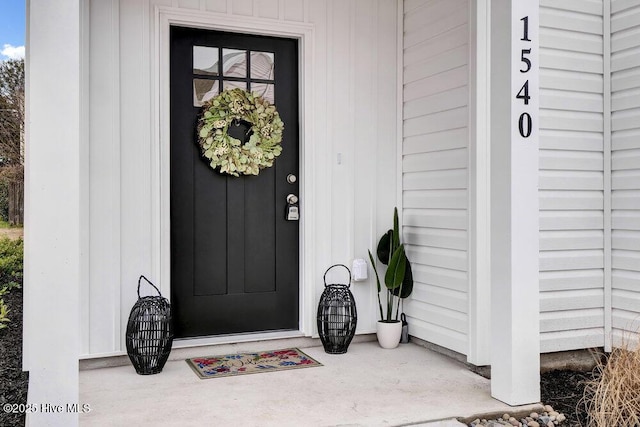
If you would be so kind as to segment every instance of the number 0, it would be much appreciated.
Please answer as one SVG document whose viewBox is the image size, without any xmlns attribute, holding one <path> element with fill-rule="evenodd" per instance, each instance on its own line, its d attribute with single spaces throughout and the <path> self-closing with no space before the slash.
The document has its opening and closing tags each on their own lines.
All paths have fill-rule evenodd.
<svg viewBox="0 0 640 427">
<path fill-rule="evenodd" d="M 523 138 L 527 138 L 531 135 L 532 129 L 532 121 L 531 116 L 527 113 L 525 112 L 520 115 L 519 122 L 519 130 L 520 134 Z"/>
</svg>

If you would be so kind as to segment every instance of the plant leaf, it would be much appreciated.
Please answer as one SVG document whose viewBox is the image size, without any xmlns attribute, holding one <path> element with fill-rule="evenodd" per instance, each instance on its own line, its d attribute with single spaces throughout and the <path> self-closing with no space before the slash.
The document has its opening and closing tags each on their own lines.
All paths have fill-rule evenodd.
<svg viewBox="0 0 640 427">
<path fill-rule="evenodd" d="M 376 276 L 377 292 L 377 297 L 379 306 L 380 314 L 381 321 L 384 317 L 380 295 L 381 290 L 381 286 L 378 273 L 376 266 L 376 264 L 372 254 L 370 250 L 368 252 L 371 263 Z"/>
<path fill-rule="evenodd" d="M 392 254 L 400 245 L 400 235 L 399 228 L 398 211 L 396 206 L 394 209 L 393 230 L 393 239 Z"/>
<path fill-rule="evenodd" d="M 383 234 L 380 239 L 376 250 L 378 258 L 384 265 L 388 265 L 391 253 L 392 253 L 391 247 L 391 243 L 393 239 L 393 231 L 388 229 L 387 233 Z"/>
<path fill-rule="evenodd" d="M 392 255 L 385 277 L 385 284 L 388 289 L 392 290 L 400 286 L 404 280 L 407 260 L 404 248 L 404 245 L 400 245 L 396 251 Z"/>
<path fill-rule="evenodd" d="M 405 276 L 401 287 L 396 288 L 392 290 L 393 295 L 396 296 L 401 292 L 400 298 L 407 298 L 412 293 L 413 285 L 413 277 L 412 273 L 411 264 L 407 258 L 406 265 Z"/>
<path fill-rule="evenodd" d="M 381 290 L 381 286 L 375 261 L 371 253 L 371 251 L 368 251 L 370 260 L 376 277 L 377 288 L 378 294 Z"/>
</svg>

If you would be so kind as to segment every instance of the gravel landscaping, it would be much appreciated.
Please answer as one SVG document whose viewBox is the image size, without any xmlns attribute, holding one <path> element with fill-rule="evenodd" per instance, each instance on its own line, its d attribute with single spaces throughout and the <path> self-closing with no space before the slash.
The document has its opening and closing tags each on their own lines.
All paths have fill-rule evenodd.
<svg viewBox="0 0 640 427">
<path fill-rule="evenodd" d="M 468 425 L 471 427 L 500 427 L 504 426 L 517 427 L 554 427 L 563 424 L 566 419 L 565 415 L 554 410 L 554 408 L 549 405 L 545 405 L 544 410 L 539 413 L 537 412 L 532 412 L 523 416 L 517 416 L 506 413 L 500 418 L 488 420 L 484 419 L 475 419 Z"/>
<path fill-rule="evenodd" d="M 570 426 L 587 426 L 587 415 L 585 407 L 582 401 L 585 387 L 585 382 L 592 380 L 593 376 L 592 372 L 580 372 L 568 370 L 559 370 L 545 373 L 541 375 L 541 398 L 543 402 L 550 405 L 557 411 L 564 414 L 567 420 L 563 425 Z"/>
</svg>

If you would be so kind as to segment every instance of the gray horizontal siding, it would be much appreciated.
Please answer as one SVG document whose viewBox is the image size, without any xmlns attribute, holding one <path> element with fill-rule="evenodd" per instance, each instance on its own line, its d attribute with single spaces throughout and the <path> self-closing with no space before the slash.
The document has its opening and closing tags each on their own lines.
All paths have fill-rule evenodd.
<svg viewBox="0 0 640 427">
<path fill-rule="evenodd" d="M 469 98 L 469 0 L 406 0 L 404 4 L 403 142 L 402 178 L 403 198 L 403 233 L 408 256 L 412 263 L 415 283 L 412 296 L 405 306 L 405 312 L 411 318 L 411 334 L 463 354 L 467 354 L 468 314 L 468 226 L 469 138 L 468 134 Z"/>
<path fill-rule="evenodd" d="M 640 331 L 640 5 L 638 1 L 614 0 L 611 6 L 612 12 L 611 25 L 612 117 L 612 302 L 612 332 L 614 345 L 620 345 L 622 340 L 629 339 L 628 333 Z"/>
<path fill-rule="evenodd" d="M 602 1 L 558 1 L 540 0 L 540 143 L 539 176 L 540 216 L 540 310 L 541 352 L 559 351 L 603 345 L 604 329 L 604 162 L 603 141 L 604 123 L 603 10 Z"/>
</svg>

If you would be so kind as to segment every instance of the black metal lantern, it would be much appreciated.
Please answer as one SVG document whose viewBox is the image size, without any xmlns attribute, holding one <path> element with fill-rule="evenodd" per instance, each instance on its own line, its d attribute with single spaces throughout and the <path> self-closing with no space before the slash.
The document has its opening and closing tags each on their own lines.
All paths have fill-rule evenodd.
<svg viewBox="0 0 640 427">
<path fill-rule="evenodd" d="M 318 308 L 317 317 L 317 328 L 326 353 L 333 354 L 341 354 L 346 353 L 349 345 L 355 334 L 357 322 L 357 314 L 355 301 L 353 295 L 349 289 L 351 281 L 351 272 L 345 265 L 337 264 L 328 268 L 324 275 L 324 280 L 325 288 L 321 296 Z M 326 274 L 334 267 L 344 267 L 349 273 L 349 282 L 346 284 L 326 284 Z"/>
<path fill-rule="evenodd" d="M 140 276 L 138 283 L 138 301 L 134 304 L 128 320 L 126 332 L 126 345 L 128 355 L 137 373 L 143 375 L 155 374 L 161 372 L 168 358 L 172 347 L 173 337 L 171 322 L 170 302 L 160 294 L 159 289 L 144 276 Z M 142 278 L 158 292 L 159 296 L 150 296 L 140 297 L 140 287 Z"/>
</svg>

